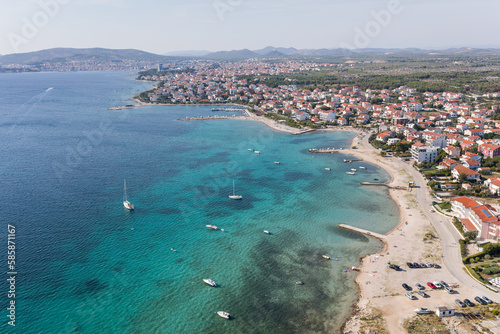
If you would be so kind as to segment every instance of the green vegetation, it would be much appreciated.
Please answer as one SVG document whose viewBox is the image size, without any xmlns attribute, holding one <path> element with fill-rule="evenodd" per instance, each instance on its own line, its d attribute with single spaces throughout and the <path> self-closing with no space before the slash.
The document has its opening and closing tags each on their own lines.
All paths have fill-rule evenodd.
<svg viewBox="0 0 500 334">
<path fill-rule="evenodd" d="M 464 231 L 462 223 L 460 222 L 458 218 L 454 217 L 452 221 L 453 224 L 461 234 L 463 237 L 464 235 L 465 231 Z"/>
<path fill-rule="evenodd" d="M 243 75 L 238 78 L 261 83 L 273 88 L 277 88 L 281 85 L 287 85 L 294 84 L 301 88 L 311 89 L 318 88 L 324 89 L 333 87 L 339 89 L 346 86 L 357 86 L 364 90 L 369 88 L 377 90 L 388 89 L 394 89 L 404 85 L 414 88 L 419 92 L 431 91 L 437 93 L 447 91 L 466 93 L 471 92 L 481 93 L 500 91 L 500 71 L 487 70 L 483 71 L 430 71 L 423 69 L 419 72 L 403 74 L 396 73 L 390 74 L 373 73 L 383 70 L 385 66 L 373 66 L 373 71 L 360 71 L 359 66 L 349 70 L 345 68 L 338 70 L 325 69 L 321 71 L 308 71 L 275 75 Z"/>
<path fill-rule="evenodd" d="M 446 201 L 444 202 L 436 204 L 443 210 L 450 210 L 452 206 L 450 202 L 448 201 Z"/>
<path fill-rule="evenodd" d="M 461 253 L 462 258 L 466 257 L 467 253 L 466 249 L 466 245 L 465 240 L 461 239 L 459 239 L 459 241 Z"/>
<path fill-rule="evenodd" d="M 405 321 L 404 327 L 409 334 L 436 333 L 443 334 L 447 333 L 451 333 L 446 324 L 437 315 L 433 313 L 434 314 L 418 315 L 413 317 Z"/>
</svg>

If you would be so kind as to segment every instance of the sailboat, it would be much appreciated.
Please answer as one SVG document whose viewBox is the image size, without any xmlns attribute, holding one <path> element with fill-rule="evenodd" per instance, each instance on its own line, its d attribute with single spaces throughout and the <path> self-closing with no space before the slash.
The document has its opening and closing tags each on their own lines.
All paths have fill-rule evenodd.
<svg viewBox="0 0 500 334">
<path fill-rule="evenodd" d="M 127 199 L 126 184 L 126 180 L 124 180 L 124 187 L 123 200 L 123 204 L 126 209 L 130 210 L 134 210 L 134 205 L 130 203 Z"/>
<path fill-rule="evenodd" d="M 233 195 L 229 195 L 229 198 L 232 199 L 236 200 L 240 200 L 242 199 L 242 195 L 236 195 L 235 192 L 234 178 L 233 181 Z"/>
</svg>

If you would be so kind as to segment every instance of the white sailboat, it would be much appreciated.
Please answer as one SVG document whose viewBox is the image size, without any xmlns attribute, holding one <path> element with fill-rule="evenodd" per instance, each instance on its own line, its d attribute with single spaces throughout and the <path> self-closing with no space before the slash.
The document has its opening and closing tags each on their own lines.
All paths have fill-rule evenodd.
<svg viewBox="0 0 500 334">
<path fill-rule="evenodd" d="M 124 187 L 123 200 L 123 204 L 126 209 L 130 210 L 134 210 L 134 205 L 129 202 L 127 198 L 126 185 L 126 180 L 124 180 Z"/>
<path fill-rule="evenodd" d="M 242 199 L 242 195 L 237 195 L 235 194 L 235 190 L 234 179 L 233 181 L 233 195 L 229 195 L 229 198 L 235 200 L 240 200 Z"/>
</svg>

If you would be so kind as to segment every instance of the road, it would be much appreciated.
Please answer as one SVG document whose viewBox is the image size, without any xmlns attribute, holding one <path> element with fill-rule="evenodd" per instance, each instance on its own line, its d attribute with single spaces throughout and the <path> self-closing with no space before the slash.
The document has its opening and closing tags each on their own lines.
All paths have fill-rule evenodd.
<svg viewBox="0 0 500 334">
<path fill-rule="evenodd" d="M 467 274 L 464 270 L 464 266 L 462 260 L 459 242 L 457 241 L 462 237 L 449 220 L 438 213 L 431 213 L 433 198 L 430 194 L 424 177 L 411 164 L 405 163 L 400 163 L 413 179 L 417 187 L 414 188 L 417 202 L 424 215 L 436 230 L 442 243 L 443 254 L 442 255 L 445 268 L 455 277 L 460 284 L 472 287 L 478 290 L 477 295 L 486 296 L 496 302 L 500 302 L 500 296 L 496 293 L 483 286 Z M 374 152 L 379 152 L 368 143 L 369 135 L 365 135 L 362 140 L 364 146 Z M 399 159 L 391 157 L 386 159 Z"/>
</svg>

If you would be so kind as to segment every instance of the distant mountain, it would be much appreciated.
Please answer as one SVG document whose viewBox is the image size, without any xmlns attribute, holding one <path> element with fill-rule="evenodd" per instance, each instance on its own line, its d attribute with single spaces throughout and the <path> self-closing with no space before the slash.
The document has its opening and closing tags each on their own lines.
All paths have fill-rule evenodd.
<svg viewBox="0 0 500 334">
<path fill-rule="evenodd" d="M 253 58 L 258 58 L 261 56 L 260 55 L 254 52 L 247 49 L 242 49 L 244 50 L 221 51 L 210 53 L 209 54 L 204 56 L 203 58 L 207 59 L 216 60 L 239 60 Z"/>
<path fill-rule="evenodd" d="M 126 60 L 159 62 L 163 61 L 174 60 L 176 58 L 163 56 L 134 49 L 117 49 L 89 48 L 85 49 L 67 48 L 56 48 L 32 52 L 6 55 L 0 57 L 0 65 L 15 64 L 37 64 L 47 62 L 55 63 L 60 62 L 77 61 L 88 60 L 90 59 L 103 62 L 109 62 Z"/>
<path fill-rule="evenodd" d="M 207 55 L 212 52 L 205 50 L 188 50 L 186 51 L 175 51 L 164 54 L 166 56 L 186 57 L 202 57 Z"/>
<path fill-rule="evenodd" d="M 288 55 L 294 55 L 298 51 L 297 49 L 292 47 L 290 48 L 277 47 L 277 48 L 270 46 L 264 48 L 262 49 L 254 50 L 252 51 L 261 55 L 266 55 L 271 52 L 276 50 L 277 51 L 283 54 Z"/>
<path fill-rule="evenodd" d="M 289 57 L 289 56 L 277 50 L 273 50 L 268 53 L 263 55 L 264 58 L 285 58 Z"/>
</svg>

